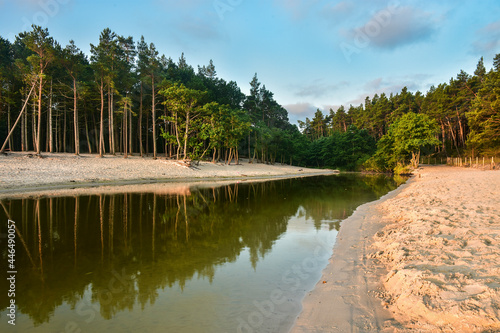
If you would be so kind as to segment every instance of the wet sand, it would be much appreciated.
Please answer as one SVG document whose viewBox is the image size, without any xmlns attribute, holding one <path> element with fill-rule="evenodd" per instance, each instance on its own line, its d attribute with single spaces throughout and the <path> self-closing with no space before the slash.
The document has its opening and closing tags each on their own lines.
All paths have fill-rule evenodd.
<svg viewBox="0 0 500 333">
<path fill-rule="evenodd" d="M 151 157 L 130 156 L 126 159 L 121 156 L 113 156 L 107 155 L 99 159 L 97 155 L 83 154 L 79 156 L 58 153 L 54 154 L 44 153 L 41 158 L 36 156 L 32 153 L 15 152 L 0 156 L 0 197 L 18 195 L 22 193 L 41 192 L 48 193 L 52 191 L 77 191 L 89 192 L 89 188 L 118 185 L 131 185 L 169 183 L 183 183 L 215 181 L 266 179 L 280 177 L 297 177 L 311 175 L 328 174 L 337 173 L 333 170 L 324 170 L 312 169 L 276 164 L 272 165 L 257 163 L 251 163 L 247 160 L 241 160 L 237 166 L 234 162 L 230 165 L 219 163 L 202 162 L 189 168 L 176 161 L 163 158 L 155 160 Z M 160 190 L 174 186 L 164 184 Z"/>
<path fill-rule="evenodd" d="M 303 310 L 291 332 L 500 332 L 500 172 L 441 166 L 425 166 L 416 171 L 415 176 L 406 184 L 377 201 L 360 206 L 352 216 L 343 222 L 328 266 L 319 282 L 303 301 Z"/>
</svg>

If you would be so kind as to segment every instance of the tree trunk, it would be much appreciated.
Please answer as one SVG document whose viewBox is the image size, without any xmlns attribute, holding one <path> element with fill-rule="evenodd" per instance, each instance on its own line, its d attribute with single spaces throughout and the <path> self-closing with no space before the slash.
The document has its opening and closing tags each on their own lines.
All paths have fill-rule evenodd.
<svg viewBox="0 0 500 333">
<path fill-rule="evenodd" d="M 114 130 L 114 109 L 113 96 L 114 94 L 112 90 L 111 85 L 112 84 L 108 83 L 108 118 L 109 122 L 108 126 L 109 130 L 109 148 L 110 154 L 115 155 L 115 149 Z"/>
<path fill-rule="evenodd" d="M 184 159 L 188 158 L 187 157 L 187 148 L 189 129 L 190 114 L 189 110 L 186 114 L 186 126 L 184 136 Z"/>
<path fill-rule="evenodd" d="M 95 116 L 94 112 L 93 114 L 92 112 L 93 132 L 91 132 L 91 139 L 95 144 L 95 150 L 97 154 L 99 150 L 99 145 L 98 147 L 99 141 L 99 130 Z M 89 147 L 91 147 L 91 142 L 89 142 Z"/>
<path fill-rule="evenodd" d="M 143 144 L 142 127 L 143 107 L 143 84 L 141 80 L 140 85 L 140 98 L 139 115 L 138 124 L 139 140 L 139 144 L 140 156 L 143 157 L 144 150 L 143 149 Z"/>
<path fill-rule="evenodd" d="M 37 155 L 41 155 L 41 130 L 42 110 L 42 98 L 43 78 L 43 65 L 44 64 L 40 63 L 40 68 L 42 68 L 40 72 L 39 82 L 39 86 L 38 113 L 38 122 L 37 137 L 36 142 L 37 140 Z"/>
<path fill-rule="evenodd" d="M 128 113 L 127 106 L 127 102 L 126 100 L 124 104 L 124 108 L 123 123 L 124 121 L 123 128 L 123 146 L 124 158 L 128 158 L 128 116 L 127 111 Z"/>
<path fill-rule="evenodd" d="M 8 127 L 8 130 L 10 133 L 11 129 L 11 107 L 9 102 L 7 105 Z M 8 139 L 9 149 L 12 151 L 14 147 L 13 146 L 12 137 L 11 135 Z"/>
<path fill-rule="evenodd" d="M 157 153 L 156 134 L 156 121 L 155 102 L 155 84 L 154 75 L 151 76 L 152 80 L 152 115 L 153 135 L 153 159 L 157 159 Z"/>
<path fill-rule="evenodd" d="M 460 153 L 458 147 L 456 137 L 453 129 L 450 122 L 449 118 L 447 118 L 448 124 L 450 131 L 450 132 L 452 136 L 453 144 L 455 145 L 457 152 L 457 153 L 460 158 Z"/>
<path fill-rule="evenodd" d="M 76 81 L 76 77 L 73 77 L 73 89 L 74 97 L 73 95 L 74 105 L 74 130 L 75 150 L 75 155 L 79 155 L 80 151 L 79 146 L 80 146 L 79 135 L 78 116 L 77 105 L 77 92 Z"/>
<path fill-rule="evenodd" d="M 176 110 L 175 112 L 175 131 L 177 143 L 176 158 L 178 161 L 179 159 L 179 157 L 181 145 L 179 136 L 178 121 L 178 115 Z"/>
<path fill-rule="evenodd" d="M 99 147 L 99 157 L 103 157 L 104 151 L 104 90 L 103 92 L 104 86 L 103 80 L 101 77 L 100 94 L 101 101 L 100 120 L 100 126 Z"/>
<path fill-rule="evenodd" d="M 133 151 L 133 143 L 132 139 L 133 129 L 132 116 L 132 112 L 128 112 L 129 118 L 128 117 L 129 134 L 128 136 L 129 140 L 128 144 L 129 150 L 129 154 L 132 155 Z"/>
<path fill-rule="evenodd" d="M 25 151 L 26 149 L 26 141 L 25 137 L 26 137 L 25 133 L 27 129 L 26 120 L 27 115 L 27 111 L 26 111 L 21 118 L 21 151 Z"/>
<path fill-rule="evenodd" d="M 64 114 L 63 132 L 63 152 L 67 152 L 67 114 L 66 105 L 63 110 Z"/>
<path fill-rule="evenodd" d="M 0 150 L 0 152 L 3 152 L 7 143 L 8 141 L 9 143 L 9 149 L 11 146 L 11 141 L 10 141 L 15 128 L 17 125 L 20 119 L 23 119 L 23 113 L 26 114 L 25 110 L 27 106 L 29 99 L 30 96 L 36 84 L 36 82 L 34 82 L 30 91 L 26 99 L 19 115 L 15 123 L 11 129 L 10 126 L 10 104 L 8 104 L 8 122 L 9 132 L 5 141 Z"/>
<path fill-rule="evenodd" d="M 442 133 L 442 140 L 443 150 L 446 155 L 447 156 L 445 140 L 446 138 L 445 132 L 445 128 L 444 124 L 442 120 L 440 120 L 441 129 Z"/>
<path fill-rule="evenodd" d="M 465 147 L 465 139 L 464 130 L 462 124 L 461 119 L 459 115 L 458 109 L 456 110 L 457 114 L 457 118 L 459 123 L 460 135 L 460 140 L 462 148 L 464 145 Z"/>
<path fill-rule="evenodd" d="M 149 152 L 149 137 L 148 132 L 149 134 L 148 125 L 146 125 L 146 156 L 148 156 Z M 146 113 L 146 124 L 149 124 L 149 113 Z"/>
<path fill-rule="evenodd" d="M 59 131 L 60 127 L 59 118 L 59 114 L 57 114 L 55 121 L 55 131 L 54 135 L 55 141 L 55 152 L 59 152 L 60 150 L 60 136 Z"/>
<path fill-rule="evenodd" d="M 32 130 L 32 136 L 33 150 L 36 152 L 38 145 L 36 139 L 38 138 L 36 128 L 36 102 L 34 99 L 33 103 L 32 116 L 32 122 L 31 126 Z"/>
<path fill-rule="evenodd" d="M 52 105 L 53 85 L 53 81 L 51 78 L 50 93 L 49 100 L 48 119 L 48 137 L 49 135 L 48 141 L 49 145 L 48 149 L 50 153 L 53 153 L 53 128 L 52 109 Z"/>
<path fill-rule="evenodd" d="M 26 110 L 24 114 L 23 120 L 24 124 L 23 129 L 24 127 L 24 132 L 23 136 L 24 144 L 23 151 L 27 151 L 29 150 L 28 145 L 28 110 Z"/>
</svg>

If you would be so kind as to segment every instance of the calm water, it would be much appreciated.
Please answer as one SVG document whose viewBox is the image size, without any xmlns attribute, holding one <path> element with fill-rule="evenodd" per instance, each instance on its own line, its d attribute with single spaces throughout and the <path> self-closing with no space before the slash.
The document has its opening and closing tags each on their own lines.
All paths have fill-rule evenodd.
<svg viewBox="0 0 500 333">
<path fill-rule="evenodd" d="M 341 220 L 349 216 L 359 204 L 376 199 L 397 186 L 393 179 L 381 176 L 336 175 L 271 181 L 259 183 L 240 183 L 227 186 L 183 189 L 175 193 L 128 193 L 85 196 L 3 200 L 0 208 L 1 234 L 7 234 L 7 219 L 15 220 L 18 230 L 16 237 L 16 327 L 7 323 L 8 281 L 2 277 L 0 284 L 0 331 L 6 332 L 287 332 L 300 310 L 301 299 L 318 281 L 330 255 Z M 2 269 L 6 274 L 8 261 L 6 241 L 4 236 L 1 240 Z"/>
</svg>

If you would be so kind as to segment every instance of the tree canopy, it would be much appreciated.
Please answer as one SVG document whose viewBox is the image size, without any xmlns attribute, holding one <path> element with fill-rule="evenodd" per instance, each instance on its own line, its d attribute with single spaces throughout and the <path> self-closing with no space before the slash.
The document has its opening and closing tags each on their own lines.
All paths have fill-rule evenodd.
<svg viewBox="0 0 500 333">
<path fill-rule="evenodd" d="M 274 93 L 259 81 L 257 73 L 251 78 L 249 95 L 245 95 L 236 82 L 219 78 L 213 59 L 194 70 L 183 52 L 175 62 L 172 57 L 160 54 L 154 43 L 148 43 L 143 36 L 136 42 L 132 36 L 121 36 L 107 27 L 90 47 L 90 55 L 84 54 L 72 40 L 64 47 L 50 36 L 48 30 L 34 25 L 31 31 L 19 33 L 14 43 L 0 36 L 0 138 L 10 150 L 49 152 L 116 154 L 191 159 L 209 158 L 213 161 L 238 162 L 240 156 L 246 156 L 250 162 L 273 163 L 288 163 L 301 166 L 338 168 L 345 170 L 374 169 L 382 171 L 393 170 L 398 163 L 417 163 L 420 152 L 435 156 L 492 155 L 500 153 L 500 54 L 493 59 L 493 69 L 487 70 L 481 57 L 472 76 L 462 70 L 447 82 L 432 86 L 427 93 L 411 92 L 406 86 L 396 93 L 367 96 L 363 104 L 343 106 L 325 112 L 318 109 L 312 118 L 299 121 L 300 128 L 290 123 L 286 109 L 276 101 Z"/>
</svg>

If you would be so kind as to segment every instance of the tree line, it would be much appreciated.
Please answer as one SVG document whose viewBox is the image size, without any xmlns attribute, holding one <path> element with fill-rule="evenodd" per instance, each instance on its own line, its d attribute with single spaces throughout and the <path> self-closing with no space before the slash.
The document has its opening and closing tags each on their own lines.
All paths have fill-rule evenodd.
<svg viewBox="0 0 500 333">
<path fill-rule="evenodd" d="M 351 155 L 354 159 L 355 166 L 378 170 L 394 170 L 398 163 L 402 165 L 417 161 L 421 150 L 427 155 L 447 157 L 456 156 L 498 155 L 500 151 L 500 54 L 496 54 L 493 61 L 493 68 L 487 71 L 485 67 L 483 57 L 479 60 L 473 75 L 468 74 L 462 70 L 447 83 L 432 86 L 426 94 L 420 92 L 412 93 L 405 87 L 397 94 L 375 94 L 372 98 L 366 97 L 364 104 L 347 108 L 341 106 L 335 111 L 331 109 L 328 116 L 318 109 L 312 119 L 307 118 L 299 124 L 304 135 L 313 143 L 306 158 L 310 163 L 319 166 L 341 166 L 331 161 L 340 155 L 334 150 L 341 148 L 344 153 L 351 147 Z M 373 138 L 376 143 L 367 138 Z"/>
<path fill-rule="evenodd" d="M 64 47 L 52 38 L 46 28 L 33 26 L 32 31 L 20 33 L 13 43 L 0 36 L 0 137 L 5 144 L 2 149 L 43 152 L 95 153 L 100 155 L 121 153 L 126 157 L 131 154 L 150 155 L 156 158 L 160 155 L 180 159 L 201 159 L 211 155 L 213 161 L 224 160 L 228 163 L 238 158 L 241 151 L 253 159 L 265 162 L 275 162 L 277 158 L 289 159 L 274 141 L 279 132 L 285 130 L 298 132 L 298 128 L 289 123 L 287 111 L 275 101 L 272 92 L 259 82 L 257 74 L 253 77 L 250 95 L 246 96 L 234 81 L 227 81 L 218 77 L 212 60 L 205 66 L 198 66 L 197 71 L 188 64 L 183 53 L 177 61 L 160 54 L 153 43 L 147 43 L 143 37 L 136 43 L 132 37 L 121 36 L 107 28 L 102 31 L 96 44 L 90 44 L 89 58 L 71 41 Z"/>
<path fill-rule="evenodd" d="M 500 150 L 500 54 L 494 58 L 494 67 L 487 72 L 481 57 L 473 76 L 462 71 L 448 82 L 431 87 L 427 93 L 411 93 L 406 87 L 396 94 L 376 94 L 358 106 L 340 107 L 326 115 L 318 109 L 312 119 L 299 122 L 300 129 L 289 122 L 287 111 L 274 99 L 274 94 L 253 75 L 249 96 L 243 94 L 237 83 L 219 78 L 212 60 L 194 70 L 182 54 L 177 61 L 160 54 L 153 43 L 147 43 L 142 36 L 138 42 L 130 36 L 121 36 L 107 28 L 102 31 L 96 44 L 90 44 L 90 56 L 85 55 L 72 40 L 64 47 L 52 38 L 47 29 L 33 25 L 31 31 L 19 33 L 13 43 L 0 36 L 0 143 L 4 143 L 2 149 L 43 152 L 57 152 L 109 154 L 165 156 L 169 158 L 237 162 L 241 153 L 252 161 L 355 170 L 362 168 L 381 170 L 393 170 L 397 164 L 407 163 L 421 153 L 448 156 L 460 156 L 464 154 L 497 154 Z"/>
</svg>

